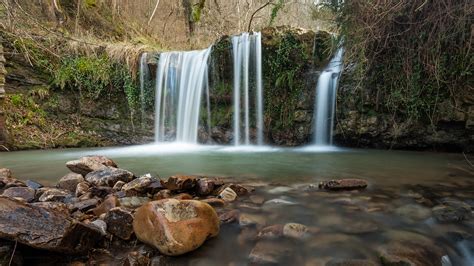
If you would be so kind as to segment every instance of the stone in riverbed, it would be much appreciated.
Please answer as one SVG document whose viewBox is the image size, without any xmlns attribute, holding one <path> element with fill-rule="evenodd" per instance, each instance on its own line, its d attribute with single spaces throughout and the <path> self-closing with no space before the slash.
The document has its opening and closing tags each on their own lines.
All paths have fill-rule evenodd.
<svg viewBox="0 0 474 266">
<path fill-rule="evenodd" d="M 89 199 L 77 202 L 71 205 L 71 211 L 75 211 L 78 210 L 82 212 L 86 212 L 89 210 L 94 208 L 98 204 L 98 200 L 94 198 L 90 199 Z"/>
<path fill-rule="evenodd" d="M 341 180 L 337 180 L 323 181 L 319 183 L 319 188 L 322 189 L 335 191 L 344 190 L 358 190 L 365 189 L 368 185 L 367 181 L 366 181 L 362 179 L 339 179 Z"/>
<path fill-rule="evenodd" d="M 283 233 L 284 225 L 281 224 L 278 224 L 274 225 L 268 226 L 264 228 L 259 232 L 257 237 L 260 239 L 274 239 L 283 236 Z"/>
<path fill-rule="evenodd" d="M 150 201 L 150 198 L 146 197 L 125 197 L 123 198 L 119 198 L 120 205 L 124 207 L 133 209 L 137 208 Z"/>
<path fill-rule="evenodd" d="M 118 181 L 118 183 L 117 181 L 113 187 L 114 190 L 116 191 L 120 191 L 126 183 L 122 181 Z"/>
<path fill-rule="evenodd" d="M 284 225 L 283 230 L 283 235 L 290 238 L 297 239 L 301 239 L 299 240 L 306 238 L 308 235 L 308 229 L 305 225 L 296 223 L 288 223 Z"/>
<path fill-rule="evenodd" d="M 201 200 L 201 201 L 206 203 L 216 208 L 221 208 L 225 206 L 226 204 L 226 202 L 224 200 L 216 198 L 207 198 L 209 199 L 205 199 Z"/>
<path fill-rule="evenodd" d="M 235 200 L 237 198 L 237 194 L 234 190 L 229 187 L 227 187 L 219 193 L 218 197 L 222 199 L 227 202 L 231 202 Z"/>
<path fill-rule="evenodd" d="M 17 187 L 24 187 L 26 186 L 23 182 L 18 180 L 12 176 L 12 172 L 8 169 L 4 168 L 0 168 L 0 188 L 4 188 Z"/>
<path fill-rule="evenodd" d="M 2 195 L 7 197 L 14 198 L 20 198 L 28 202 L 30 202 L 34 201 L 35 197 L 35 190 L 28 187 L 10 187 L 4 191 Z"/>
<path fill-rule="evenodd" d="M 95 214 L 93 215 L 99 216 L 108 212 L 112 209 L 120 205 L 120 203 L 116 196 L 109 196 L 98 206 L 92 211 Z"/>
<path fill-rule="evenodd" d="M 84 182 L 84 179 L 82 175 L 81 174 L 73 173 L 68 173 L 68 174 L 64 176 L 59 180 L 58 184 L 58 188 L 59 188 L 71 191 L 71 192 L 75 193 L 77 185 L 82 182 Z"/>
<path fill-rule="evenodd" d="M 224 224 L 231 223 L 235 222 L 239 220 L 240 212 L 239 210 L 232 210 L 227 212 L 226 212 L 222 214 L 219 216 L 219 220 Z"/>
<path fill-rule="evenodd" d="M 463 202 L 457 200 L 451 199 L 444 199 L 441 204 L 434 207 L 432 209 L 433 216 L 440 222 L 446 223 L 453 222 L 457 222 L 470 219 L 471 215 L 471 206 Z"/>
<path fill-rule="evenodd" d="M 219 232 L 219 220 L 215 211 L 210 205 L 196 200 L 187 200 L 166 199 L 162 200 L 149 202 L 136 210 L 133 225 L 135 233 L 139 240 L 155 247 L 163 254 L 173 256 L 180 255 L 196 249 L 202 245 L 206 239 L 217 236 Z"/>
<path fill-rule="evenodd" d="M 41 194 L 41 195 L 38 200 L 41 202 L 45 202 L 54 201 L 63 202 L 69 198 L 72 198 L 72 196 L 69 191 L 61 189 L 51 188 L 47 189 Z"/>
<path fill-rule="evenodd" d="M 241 213 L 239 217 L 239 225 L 242 226 L 252 226 L 256 225 L 261 226 L 265 226 L 266 222 L 266 217 L 262 215 L 253 214 Z"/>
<path fill-rule="evenodd" d="M 0 238 L 9 239 L 35 248 L 48 250 L 57 252 L 76 253 L 86 251 L 95 245 L 102 237 L 99 232 L 83 224 L 72 222 L 69 217 L 69 212 L 64 204 L 51 202 L 32 204 L 4 197 L 0 197 Z"/>
<path fill-rule="evenodd" d="M 66 165 L 72 172 L 80 174 L 85 176 L 86 175 L 91 172 L 99 170 L 104 169 L 107 167 L 112 167 L 116 168 L 118 166 L 113 161 L 106 157 L 102 156 L 87 156 L 79 159 L 80 160 L 75 160 L 67 162 Z"/>
<path fill-rule="evenodd" d="M 99 230 L 104 236 L 107 235 L 107 225 L 104 220 L 98 219 L 90 223 L 93 227 L 94 226 L 99 229 Z"/>
<path fill-rule="evenodd" d="M 35 190 L 43 187 L 43 185 L 35 181 L 31 180 L 27 180 L 26 183 L 26 185 L 30 188 L 34 189 Z"/>
<path fill-rule="evenodd" d="M 202 178 L 197 181 L 197 191 L 198 195 L 202 196 L 206 196 L 211 194 L 218 185 L 217 186 L 217 182 L 221 182 L 219 183 L 222 184 L 222 182 L 212 179 L 208 178 Z"/>
<path fill-rule="evenodd" d="M 153 200 L 158 200 L 170 198 L 172 197 L 172 192 L 169 190 L 167 189 L 163 189 L 165 190 L 162 190 L 158 192 L 153 196 Z"/>
<path fill-rule="evenodd" d="M 107 231 L 116 236 L 120 238 L 125 240 L 129 240 L 133 233 L 133 228 L 132 224 L 134 220 L 133 215 L 129 211 L 119 207 L 117 207 L 110 210 L 105 216 L 104 220 L 107 225 Z"/>
<path fill-rule="evenodd" d="M 288 243 L 271 241 L 259 241 L 252 250 L 249 255 L 249 259 L 252 264 L 261 264 L 268 265 L 266 264 L 275 265 L 284 265 L 284 261 L 293 256 L 293 250 Z"/>
<path fill-rule="evenodd" d="M 193 189 L 196 185 L 197 180 L 196 176 L 192 176 L 176 175 L 177 176 L 172 176 L 168 178 L 168 180 L 164 182 L 162 180 L 162 185 L 167 188 L 167 189 L 172 191 L 177 190 L 189 190 Z"/>
<path fill-rule="evenodd" d="M 87 182 L 81 182 L 76 186 L 75 195 L 77 197 L 79 197 L 83 195 L 89 190 L 90 186 Z"/>
<path fill-rule="evenodd" d="M 132 181 L 134 177 L 133 173 L 126 170 L 117 168 L 109 167 L 104 167 L 102 169 L 88 173 L 85 177 L 86 181 L 93 184 L 97 186 L 105 186 L 112 187 L 119 181 L 128 182 Z"/>
<path fill-rule="evenodd" d="M 121 190 L 126 191 L 124 192 L 132 191 L 132 190 L 140 193 L 145 191 L 149 185 L 153 182 L 153 178 L 152 180 L 151 176 L 146 175 L 141 177 L 140 177 L 129 182 L 122 186 Z"/>
</svg>

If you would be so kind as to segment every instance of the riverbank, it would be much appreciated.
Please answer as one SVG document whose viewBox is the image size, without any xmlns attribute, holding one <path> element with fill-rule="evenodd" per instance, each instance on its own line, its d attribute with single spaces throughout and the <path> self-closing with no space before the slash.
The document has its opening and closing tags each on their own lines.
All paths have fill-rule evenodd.
<svg viewBox="0 0 474 266">
<path fill-rule="evenodd" d="M 342 162 L 336 163 L 339 173 L 317 164 L 317 170 L 310 168 L 312 178 L 305 178 L 298 164 L 283 166 L 294 160 L 287 152 L 280 155 L 286 162 L 277 159 L 276 152 L 255 152 L 250 161 L 262 163 L 251 166 L 241 161 L 232 164 L 243 171 L 217 179 L 204 177 L 218 169 L 229 169 L 223 162 L 211 162 L 215 169 L 204 166 L 213 156 L 203 151 L 194 152 L 203 160 L 196 162 L 201 170 L 192 166 L 192 152 L 163 154 L 156 158 L 150 154 L 134 155 L 131 150 L 83 151 L 83 153 L 115 153 L 117 163 L 102 157 L 96 157 L 109 166 L 102 174 L 85 174 L 84 167 L 77 167 L 78 160 L 68 163 L 69 169 L 80 173 L 69 173 L 57 183 L 50 181 L 51 188 L 36 188 L 31 203 L 8 199 L 4 195 L 1 200 L 23 208 L 45 208 L 53 215 L 61 215 L 53 209 L 64 208 L 70 217 L 53 221 L 78 221 L 80 225 L 75 227 L 82 234 L 88 233 L 86 238 L 66 238 L 71 241 L 98 239 L 87 254 L 67 256 L 66 263 L 107 263 L 126 265 L 166 265 L 176 263 L 187 265 L 258 264 L 265 263 L 283 264 L 291 261 L 294 265 L 333 265 L 337 263 L 358 263 L 362 265 L 377 265 L 401 261 L 424 265 L 441 265 L 441 261 L 448 259 L 455 265 L 468 265 L 472 253 L 472 231 L 474 227 L 472 213 L 474 195 L 471 189 L 474 183 L 472 170 L 452 158 L 448 161 L 433 161 L 433 171 L 425 179 L 402 163 L 404 157 L 429 173 L 428 161 L 441 154 L 420 154 L 425 164 L 416 161 L 413 153 L 404 153 L 399 157 L 384 157 L 386 173 L 366 169 L 365 175 L 360 172 L 368 158 L 355 150 L 349 160 L 359 157 L 360 167 L 348 167 L 346 174 Z M 209 235 L 214 236 L 195 251 L 176 257 L 170 257 L 135 238 L 135 217 L 144 217 L 140 209 L 145 202 L 159 199 L 159 197 L 177 198 L 180 202 L 188 198 L 211 204 L 217 213 L 202 220 Z M 27 262 L 39 257 L 56 262 L 64 262 L 65 258 L 46 251 L 36 251 L 19 244 L 17 255 Z M 365 180 L 350 183 L 358 189 L 331 190 L 337 182 L 319 184 L 324 181 L 349 177 Z M 332 152 L 332 156 L 312 157 L 314 151 L 301 154 L 313 162 L 321 161 L 331 165 L 331 158 L 344 156 L 342 151 Z M 33 167 L 40 170 L 41 160 L 28 158 L 25 152 L 21 152 L 23 168 Z M 22 180 L 10 181 L 11 189 L 30 191 L 33 183 Z M 111 170 L 118 163 L 121 167 L 135 165 L 137 174 L 124 170 Z M 77 156 L 79 151 L 70 151 L 56 158 L 64 163 L 66 157 Z M 218 235 L 208 222 L 220 217 Z M 215 184 L 210 196 L 202 196 L 202 188 L 210 188 L 209 184 Z M 273 162 L 274 171 L 259 171 L 257 166 L 266 167 Z M 46 172 L 27 170 L 32 175 L 46 176 Z M 5 250 L 12 251 L 15 243 L 7 241 Z M 43 164 L 45 168 L 63 168 L 53 160 L 54 167 Z M 226 162 L 237 158 L 220 154 Z M 199 176 L 187 176 L 189 172 L 204 173 Z M 171 174 L 179 172 L 187 174 L 168 178 Z M 100 226 L 105 224 L 107 228 L 102 235 Z M 396 174 L 405 175 L 405 179 L 400 179 Z M 142 222 L 138 228 L 148 228 Z M 126 153 L 131 160 L 123 160 Z M 141 174 L 149 170 L 153 175 Z M 376 166 L 378 162 L 372 159 L 372 165 Z M 125 180 L 116 182 L 112 177 Z M 391 170 L 389 164 L 400 171 Z M 68 190 L 67 195 L 58 192 Z M 164 206 L 164 210 L 175 210 Z M 72 192 L 75 183 L 77 189 Z M 30 226 L 39 225 L 32 222 Z"/>
</svg>

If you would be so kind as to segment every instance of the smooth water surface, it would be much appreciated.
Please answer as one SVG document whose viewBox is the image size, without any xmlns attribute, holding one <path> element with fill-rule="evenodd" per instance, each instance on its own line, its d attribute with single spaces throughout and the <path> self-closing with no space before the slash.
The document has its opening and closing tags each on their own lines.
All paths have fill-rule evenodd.
<svg viewBox="0 0 474 266">
<path fill-rule="evenodd" d="M 232 180 L 255 188 L 253 194 L 263 198 L 264 202 L 258 204 L 246 197 L 229 205 L 218 213 L 237 208 L 242 214 L 254 216 L 261 224 L 250 227 L 241 227 L 237 224 L 223 225 L 219 236 L 209 241 L 198 250 L 180 258 L 170 259 L 169 265 L 247 265 L 249 255 L 259 241 L 256 235 L 265 226 L 293 222 L 305 224 L 315 233 L 303 240 L 283 239 L 269 241 L 267 253 L 276 256 L 281 265 L 315 265 L 335 259 L 367 259 L 378 262 L 378 250 L 389 244 L 406 243 L 406 238 L 414 242 L 414 253 L 423 254 L 422 246 L 433 251 L 437 246 L 453 265 L 471 265 L 474 248 L 474 241 L 469 237 L 474 231 L 473 219 L 448 224 L 437 222 L 431 209 L 447 199 L 474 205 L 474 172 L 461 154 L 341 149 L 330 147 L 308 147 L 296 149 L 259 146 L 205 146 L 181 144 L 149 145 L 117 148 L 81 149 L 0 153 L 0 166 L 12 169 L 16 177 L 23 179 L 33 179 L 52 185 L 63 175 L 68 172 L 64 162 L 86 155 L 105 155 L 116 161 L 119 166 L 139 174 L 149 173 L 165 178 L 174 174 L 191 174 L 228 177 Z M 360 192 L 343 192 L 329 193 L 317 189 L 317 182 L 334 178 L 363 178 L 369 181 L 369 188 Z M 271 250 L 289 251 L 285 255 Z M 124 257 L 126 253 L 119 253 L 116 258 Z"/>
</svg>

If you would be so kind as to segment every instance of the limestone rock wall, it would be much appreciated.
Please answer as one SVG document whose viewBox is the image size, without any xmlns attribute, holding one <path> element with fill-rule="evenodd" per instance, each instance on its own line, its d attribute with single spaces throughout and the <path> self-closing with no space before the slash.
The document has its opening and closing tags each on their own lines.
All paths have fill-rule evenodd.
<svg viewBox="0 0 474 266">
<path fill-rule="evenodd" d="M 1 38 L 0 40 L 0 145 L 4 145 L 6 140 L 5 120 L 5 116 L 4 103 L 5 91 L 4 87 L 5 83 L 6 70 L 4 65 L 5 61 L 5 58 L 3 54 L 3 47 L 1 43 Z M 0 150 L 2 150 L 2 147 L 0 147 Z"/>
</svg>

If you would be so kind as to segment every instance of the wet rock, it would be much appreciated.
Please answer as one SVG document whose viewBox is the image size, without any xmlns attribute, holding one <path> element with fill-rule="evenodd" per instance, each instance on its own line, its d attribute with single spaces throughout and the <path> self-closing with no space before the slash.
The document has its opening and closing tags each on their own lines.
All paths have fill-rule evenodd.
<svg viewBox="0 0 474 266">
<path fill-rule="evenodd" d="M 151 200 L 147 197 L 125 197 L 119 199 L 120 205 L 121 206 L 128 208 L 134 209 L 139 207 L 150 201 Z"/>
<path fill-rule="evenodd" d="M 113 190 L 118 191 L 122 190 L 123 187 L 126 183 L 122 181 L 118 181 L 118 183 L 117 181 L 113 187 Z"/>
<path fill-rule="evenodd" d="M 157 179 L 152 179 L 152 183 L 148 185 L 147 190 L 147 192 L 154 195 L 155 194 L 162 190 L 166 189 L 165 188 L 161 182 Z"/>
<path fill-rule="evenodd" d="M 431 209 L 422 206 L 417 204 L 409 204 L 400 207 L 395 210 L 395 213 L 400 216 L 401 216 L 406 219 L 412 221 L 420 221 L 428 219 L 431 215 Z"/>
<path fill-rule="evenodd" d="M 114 192 L 113 188 L 106 186 L 99 186 L 97 187 L 93 187 L 89 188 L 88 192 L 91 193 L 92 196 L 95 197 L 103 198 L 113 193 Z"/>
<path fill-rule="evenodd" d="M 26 186 L 23 182 L 18 180 L 12 176 L 12 172 L 8 169 L 4 168 L 0 168 L 0 188 L 4 188 L 17 187 L 24 187 Z"/>
<path fill-rule="evenodd" d="M 254 243 L 257 239 L 258 230 L 254 227 L 245 227 L 243 228 L 242 228 L 237 238 L 237 240 L 238 244 L 242 247 L 249 247 L 247 246 L 251 243 Z"/>
<path fill-rule="evenodd" d="M 211 194 L 217 186 L 216 184 L 216 180 L 215 180 L 208 178 L 204 178 L 197 181 L 197 191 L 198 195 L 202 196 L 206 196 Z"/>
<path fill-rule="evenodd" d="M 365 189 L 368 185 L 367 181 L 360 179 L 339 179 L 341 180 L 336 180 L 324 181 L 319 183 L 319 188 L 322 189 L 335 191 L 344 190 L 356 190 Z"/>
<path fill-rule="evenodd" d="M 100 219 L 99 219 L 89 223 L 93 226 L 94 226 L 99 229 L 99 230 L 103 236 L 107 235 L 107 226 L 106 222 Z"/>
<path fill-rule="evenodd" d="M 230 188 L 240 197 L 247 195 L 249 193 L 248 189 L 238 184 L 229 184 L 228 187 Z"/>
<path fill-rule="evenodd" d="M 75 160 L 67 162 L 66 165 L 72 172 L 80 174 L 84 176 L 91 172 L 104 169 L 108 167 L 115 167 L 116 169 L 117 165 L 113 161 L 106 157 L 102 156 L 87 156 L 79 159 L 80 160 Z"/>
<path fill-rule="evenodd" d="M 275 224 L 277 225 L 272 225 L 264 228 L 259 232 L 257 237 L 260 239 L 273 239 L 281 237 L 283 234 L 284 225 L 280 224 Z"/>
<path fill-rule="evenodd" d="M 89 172 L 85 177 L 86 181 L 93 184 L 97 186 L 104 186 L 113 187 L 117 181 L 130 182 L 134 177 L 133 173 L 126 170 L 117 168 L 109 167 L 104 168 L 96 171 Z"/>
<path fill-rule="evenodd" d="M 170 198 L 172 197 L 172 192 L 169 190 L 167 189 L 163 189 L 165 190 L 162 190 L 158 192 L 153 196 L 153 200 L 158 200 Z"/>
<path fill-rule="evenodd" d="M 26 184 L 29 188 L 31 188 L 35 190 L 43 187 L 43 185 L 35 181 L 29 180 L 28 181 L 27 179 Z"/>
<path fill-rule="evenodd" d="M 83 195 L 89 190 L 90 186 L 87 182 L 81 182 L 76 186 L 75 195 L 77 197 L 79 197 Z"/>
<path fill-rule="evenodd" d="M 264 226 L 266 223 L 266 217 L 262 215 L 261 215 L 242 213 L 239 217 L 239 225 L 242 226 L 248 226 L 255 225 Z"/>
<path fill-rule="evenodd" d="M 142 192 L 146 192 L 145 191 L 149 185 L 153 182 L 153 179 L 149 176 L 143 176 L 141 177 L 136 179 L 124 185 L 123 186 L 121 190 L 126 191 L 131 191 L 131 190 L 142 193 Z"/>
<path fill-rule="evenodd" d="M 251 195 L 249 198 L 252 203 L 260 205 L 264 203 L 265 199 L 264 196 L 258 195 Z"/>
<path fill-rule="evenodd" d="M 4 191 L 2 195 L 6 197 L 15 198 L 20 198 L 28 202 L 30 202 L 34 201 L 35 197 L 35 190 L 31 188 L 27 187 L 10 187 Z"/>
<path fill-rule="evenodd" d="M 82 182 L 84 182 L 84 179 L 82 175 L 81 174 L 73 173 L 69 173 L 61 178 L 58 183 L 58 188 L 59 188 L 71 191 L 71 192 L 75 193 L 77 185 Z"/>
<path fill-rule="evenodd" d="M 419 234 L 402 231 L 390 231 L 384 234 L 391 241 L 384 245 L 380 246 L 377 250 L 382 263 L 382 265 L 437 265 L 441 266 L 441 259 L 446 253 L 430 239 Z"/>
<path fill-rule="evenodd" d="M 95 214 L 93 215 L 99 216 L 108 212 L 112 209 L 120 205 L 120 203 L 116 196 L 109 196 L 98 206 L 92 211 Z"/>
<path fill-rule="evenodd" d="M 38 200 L 41 202 L 54 201 L 63 202 L 68 198 L 72 198 L 72 196 L 69 191 L 61 189 L 51 188 L 46 189 L 41 195 Z"/>
<path fill-rule="evenodd" d="M 325 266 L 375 266 L 379 265 L 379 264 L 371 260 L 363 259 L 331 259 L 330 261 L 326 262 Z"/>
<path fill-rule="evenodd" d="M 29 204 L 25 202 L 3 197 L 0 197 L 0 238 L 10 239 L 34 248 L 43 249 L 59 252 L 75 253 L 86 251 L 98 242 L 97 236 L 93 230 L 82 224 L 74 223 L 69 219 L 69 213 L 64 204 L 48 202 L 49 203 Z"/>
<path fill-rule="evenodd" d="M 175 199 L 182 200 L 189 200 L 194 198 L 189 194 L 187 193 L 181 193 L 179 194 L 178 194 L 172 197 Z"/>
<path fill-rule="evenodd" d="M 194 188 L 196 186 L 197 180 L 196 176 L 192 176 L 176 175 L 177 176 L 173 176 L 169 177 L 167 181 L 163 182 L 162 183 L 163 186 L 172 191 L 177 190 L 190 190 Z"/>
<path fill-rule="evenodd" d="M 237 194 L 234 190 L 229 187 L 227 187 L 217 196 L 227 202 L 231 202 L 235 200 L 237 198 Z"/>
<path fill-rule="evenodd" d="M 296 223 L 288 223 L 284 225 L 283 230 L 283 235 L 290 238 L 299 239 L 303 239 L 307 237 L 308 235 L 308 229 L 305 225 Z"/>
<path fill-rule="evenodd" d="M 0 179 L 8 178 L 12 178 L 12 173 L 10 169 L 4 168 L 0 168 Z"/>
<path fill-rule="evenodd" d="M 259 241 L 255 246 L 250 253 L 249 258 L 250 262 L 256 264 L 273 264 L 282 265 L 284 261 L 292 256 L 293 250 L 290 245 L 282 242 L 266 241 Z"/>
<path fill-rule="evenodd" d="M 191 200 L 186 200 L 166 199 L 148 203 L 136 210 L 133 226 L 136 236 L 143 242 L 153 246 L 158 249 L 161 253 L 172 256 L 179 255 L 189 252 L 196 249 L 203 244 L 205 240 L 211 237 L 217 236 L 219 232 L 219 220 L 215 211 L 210 205 L 199 201 Z"/>
<path fill-rule="evenodd" d="M 432 212 L 434 217 L 440 222 L 446 223 L 453 222 L 457 222 L 470 219 L 472 214 L 471 213 L 471 206 L 463 202 L 451 199 L 442 200 L 442 204 L 436 206 L 432 208 Z"/>
<path fill-rule="evenodd" d="M 107 225 L 107 231 L 116 236 L 120 238 L 125 240 L 129 240 L 133 233 L 133 228 L 132 224 L 134 220 L 132 213 L 120 207 L 117 207 L 110 210 L 105 216 L 104 220 Z"/>
<path fill-rule="evenodd" d="M 220 219 L 221 223 L 226 224 L 236 222 L 239 220 L 240 212 L 239 210 L 233 210 L 226 212 L 222 214 L 219 217 L 219 221 Z"/>
<path fill-rule="evenodd" d="M 201 200 L 201 201 L 206 203 L 216 208 L 221 208 L 225 206 L 226 204 L 226 202 L 224 200 L 215 198 L 208 198 L 210 199 L 205 199 Z"/>
<path fill-rule="evenodd" d="M 71 205 L 71 211 L 75 211 L 78 210 L 82 212 L 86 212 L 89 210 L 93 209 L 98 204 L 98 200 L 94 198 L 86 200 L 77 202 Z"/>
</svg>

